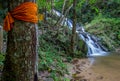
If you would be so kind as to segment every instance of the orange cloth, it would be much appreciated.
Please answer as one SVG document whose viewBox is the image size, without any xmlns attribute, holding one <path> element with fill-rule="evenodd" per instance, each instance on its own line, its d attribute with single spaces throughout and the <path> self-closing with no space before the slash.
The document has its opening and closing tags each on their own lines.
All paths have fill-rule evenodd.
<svg viewBox="0 0 120 81">
<path fill-rule="evenodd" d="M 20 20 L 28 22 L 37 23 L 38 22 L 37 11 L 37 5 L 35 3 L 29 2 L 24 2 L 26 3 L 22 3 L 22 4 L 18 6 L 10 12 L 9 11 L 5 19 L 4 20 L 4 30 L 9 31 L 10 31 L 12 27 L 11 27 L 14 22 L 14 19 Z"/>
</svg>

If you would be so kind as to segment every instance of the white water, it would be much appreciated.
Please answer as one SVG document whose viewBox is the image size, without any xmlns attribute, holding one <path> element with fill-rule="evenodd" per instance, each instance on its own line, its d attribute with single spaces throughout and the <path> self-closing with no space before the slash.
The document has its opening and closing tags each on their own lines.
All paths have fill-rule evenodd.
<svg viewBox="0 0 120 81">
<path fill-rule="evenodd" d="M 106 53 L 104 49 L 104 48 L 101 47 L 98 42 L 92 39 L 90 35 L 86 34 L 85 35 L 81 34 L 79 34 L 82 39 L 84 40 L 87 45 L 88 49 L 88 51 L 87 55 L 90 56 L 97 56 L 106 55 Z M 85 33 L 85 32 L 84 31 L 84 33 Z"/>
<path fill-rule="evenodd" d="M 99 43 L 97 38 L 96 37 L 89 34 L 90 33 L 85 32 L 84 28 L 77 23 L 76 26 L 76 31 L 79 35 L 82 40 L 86 43 L 88 48 L 88 52 L 87 55 L 90 56 L 102 56 L 106 55 L 106 49 Z M 63 25 L 68 26 L 72 31 L 73 24 L 72 20 L 71 20 L 67 18 L 66 18 L 60 23 Z M 58 16 L 59 18 L 61 15 L 61 13 L 55 10 L 53 10 L 53 14 Z"/>
</svg>

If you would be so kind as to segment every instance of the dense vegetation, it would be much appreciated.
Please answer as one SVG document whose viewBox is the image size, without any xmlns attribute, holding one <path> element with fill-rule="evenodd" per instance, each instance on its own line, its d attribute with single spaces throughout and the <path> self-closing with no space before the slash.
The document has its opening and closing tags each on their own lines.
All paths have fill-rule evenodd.
<svg viewBox="0 0 120 81">
<path fill-rule="evenodd" d="M 119 41 L 120 33 L 119 28 L 120 30 L 120 9 L 119 11 L 120 7 L 120 0 L 83 0 L 81 1 L 76 1 L 78 2 L 76 7 L 77 15 L 77 22 L 84 25 L 84 26 L 87 31 L 88 32 L 92 34 L 94 34 L 100 38 L 103 45 L 107 48 L 109 49 L 107 50 L 112 50 L 110 51 L 117 49 L 115 48 L 119 48 L 120 43 Z M 63 5 L 62 5 L 64 0 L 60 0 L 62 1 L 57 1 L 54 8 L 62 12 L 63 8 L 62 10 Z M 71 8 L 69 13 L 68 13 L 67 17 L 72 19 L 73 16 L 72 11 L 73 9 Z M 65 8 L 66 11 L 68 7 L 69 7 L 72 2 L 71 0 L 69 1 L 67 1 L 68 6 L 65 6 L 66 10 Z M 96 29 L 97 27 L 97 31 Z"/>
<path fill-rule="evenodd" d="M 83 1 L 78 1 L 77 8 L 76 6 L 77 16 L 77 22 L 83 25 L 84 25 L 86 31 L 99 37 L 103 45 L 110 51 L 115 50 L 118 46 L 119 48 L 120 42 L 119 43 L 120 35 L 120 30 L 119 32 L 120 26 L 120 18 L 119 20 L 120 14 L 119 8 L 120 8 L 119 4 L 120 6 L 119 0 L 118 1 L 112 0 L 101 1 L 99 0 L 91 0 L 87 1 L 85 0 L 81 0 Z M 48 49 L 55 50 L 55 49 L 57 50 L 51 53 L 51 54 L 55 54 L 55 53 L 63 56 L 68 60 L 71 58 L 69 55 L 70 36 L 71 34 L 66 27 L 60 27 L 61 29 L 53 26 L 55 25 L 54 23 L 56 22 L 54 18 L 56 18 L 57 17 L 52 17 L 52 20 L 50 19 L 49 21 L 53 21 L 51 25 L 52 28 L 47 29 L 46 31 L 48 32 L 44 34 L 41 37 L 42 40 L 40 41 L 43 47 L 41 48 L 43 50 L 42 48 L 44 47 L 44 52 L 45 51 Z M 56 1 L 55 4 L 54 9 L 58 10 L 59 11 L 64 14 L 65 14 L 65 11 L 62 11 L 63 7 L 63 4 L 64 0 L 59 0 L 61 1 Z M 71 19 L 72 19 L 73 16 L 72 11 L 73 9 L 71 8 L 69 13 L 66 16 Z M 67 5 L 66 5 L 64 10 L 67 10 L 71 4 L 73 2 L 70 0 L 68 2 L 67 0 Z M 85 53 L 78 52 L 75 56 L 77 55 L 82 56 L 86 55 L 85 54 Z M 53 47 L 49 48 L 45 45 L 47 45 L 47 43 L 49 47 L 51 46 Z M 67 35 L 65 34 L 66 32 L 70 34 Z M 80 45 L 78 42 L 77 45 Z M 64 56 L 68 56 L 68 57 L 67 58 Z M 48 9 L 49 11 L 49 7 L 48 5 Z M 45 46 L 48 48 L 46 48 L 43 46 Z M 47 31 L 47 30 L 51 30 L 49 31 Z M 54 59 L 53 56 L 52 59 Z M 58 70 L 61 71 L 61 69 Z M 63 32 L 64 30 L 64 34 Z M 75 51 L 77 52 L 77 50 Z M 47 61 L 49 61 L 48 59 Z M 55 29 L 57 30 L 54 30 Z M 58 31 L 60 32 L 57 32 Z"/>
<path fill-rule="evenodd" d="M 119 28 L 120 30 L 120 9 L 119 11 L 120 7 L 120 0 L 81 0 L 83 1 L 78 1 L 76 9 L 77 13 L 77 22 L 84 25 L 86 31 L 97 36 L 101 39 L 102 44 L 110 51 L 112 51 L 116 49 L 117 47 L 118 49 L 120 44 L 119 40 L 120 34 Z M 62 0 L 61 3 L 56 4 L 55 9 L 57 9 L 61 11 L 63 9 L 61 8 Z M 68 17 L 72 19 L 72 9 L 71 7 Z M 70 0 L 69 3 L 71 2 Z"/>
<path fill-rule="evenodd" d="M 116 49 L 117 48 L 119 48 L 120 43 L 119 38 L 120 40 L 120 24 L 119 26 L 120 22 L 120 19 L 118 18 L 109 18 L 101 16 L 98 17 L 97 17 L 92 21 L 91 22 L 91 23 L 86 25 L 86 29 L 88 32 L 97 36 L 101 39 L 101 41 L 103 44 L 105 46 L 110 50 L 112 51 Z"/>
<path fill-rule="evenodd" d="M 69 79 L 61 77 L 68 73 L 66 68 L 67 68 L 66 64 L 64 63 L 69 62 L 75 57 L 80 58 L 86 57 L 87 51 L 87 49 L 85 43 L 80 39 L 79 38 L 77 34 L 76 35 L 76 49 L 73 57 L 70 56 L 70 49 L 71 31 L 67 26 L 61 26 L 56 25 L 57 22 L 59 18 L 53 17 L 53 15 L 49 13 L 51 13 L 51 9 L 53 9 L 53 8 L 59 11 L 64 14 L 65 14 L 65 11 L 71 6 L 72 2 L 72 0 L 67 0 L 63 10 L 63 8 L 64 0 L 55 0 L 54 5 L 52 1 L 40 0 L 37 1 L 39 9 L 39 13 L 44 14 L 45 17 L 43 21 L 39 21 L 38 25 L 39 27 L 39 51 L 38 49 L 39 55 L 39 71 L 48 71 L 50 74 L 49 78 L 50 77 L 51 77 L 56 81 L 69 81 Z M 77 0 L 76 13 L 77 11 L 77 22 L 83 25 L 84 25 L 85 30 L 91 34 L 93 34 L 100 38 L 100 39 L 102 43 L 109 51 L 113 51 L 114 50 L 120 46 L 120 4 L 120 0 Z M 3 7 L 0 3 L 0 21 L 2 25 L 3 21 L 2 21 L 5 16 L 7 10 L 6 5 L 5 3 Z M 71 19 L 73 18 L 73 13 L 72 15 L 73 8 L 72 6 L 66 16 L 67 17 Z M 4 67 L 3 66 L 4 54 L 0 54 L 0 68 Z M 4 39 L 6 38 L 6 34 L 4 34 Z M 49 15 L 49 17 L 47 16 L 45 15 Z M 0 1 L 1 3 L 2 1 L 0 0 Z"/>
<path fill-rule="evenodd" d="M 120 1 L 118 0 L 108 0 L 104 1 L 96 1 L 96 3 L 94 3 L 94 7 L 98 9 L 99 13 L 95 16 L 93 16 L 91 20 L 85 23 L 85 27 L 88 33 L 89 32 L 97 36 L 101 39 L 101 41 L 105 47 L 106 46 L 108 49 L 108 50 L 112 51 L 116 49 L 117 48 L 119 48 L 120 42 L 119 43 L 120 35 L 120 17 L 119 13 L 120 15 L 120 9 L 119 11 L 120 6 L 118 5 L 120 5 Z M 91 14 L 94 14 L 92 11 Z"/>
<path fill-rule="evenodd" d="M 70 45 L 71 31 L 68 27 L 64 26 L 59 27 L 61 28 L 55 26 L 55 27 L 53 26 L 49 26 L 42 22 L 40 22 L 39 31 L 40 29 L 39 33 L 41 33 L 39 37 L 39 46 L 40 44 L 39 51 L 39 57 L 40 59 L 39 70 L 42 71 L 46 70 L 51 73 L 51 76 L 48 77 L 52 77 L 55 81 L 63 81 L 63 79 L 66 81 L 66 79 L 69 79 L 67 78 L 60 78 L 66 74 L 69 74 L 69 72 L 67 72 L 67 67 L 65 63 L 71 61 L 73 57 L 71 57 L 70 52 Z M 77 46 L 74 57 L 80 58 L 82 57 L 86 57 L 87 51 L 87 49 L 85 43 L 77 37 L 76 42 L 77 40 L 76 48 Z M 51 25 L 55 22 L 55 20 L 50 24 Z M 49 21 L 51 21 L 54 19 L 50 20 L 52 19 L 50 17 Z"/>
</svg>

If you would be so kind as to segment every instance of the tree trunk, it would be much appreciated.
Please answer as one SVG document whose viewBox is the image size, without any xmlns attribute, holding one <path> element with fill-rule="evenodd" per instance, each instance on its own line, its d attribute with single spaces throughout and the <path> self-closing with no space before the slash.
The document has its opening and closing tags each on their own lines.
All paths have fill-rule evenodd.
<svg viewBox="0 0 120 81">
<path fill-rule="evenodd" d="M 8 36 L 7 47 L 6 55 L 4 65 L 2 77 L 2 81 L 38 81 L 37 78 L 37 65 L 36 67 L 37 61 L 37 35 L 36 31 L 37 33 L 36 27 L 37 29 L 37 25 L 33 24 L 33 23 L 21 21 L 19 20 L 15 20 L 14 25 L 14 26 L 11 31 L 8 32 Z M 17 6 L 25 1 L 32 1 L 32 2 L 35 0 L 9 0 L 9 10 L 11 10 L 15 8 Z"/>
<path fill-rule="evenodd" d="M 75 49 L 75 45 L 76 33 L 76 8 L 75 10 L 76 6 L 76 0 L 73 0 L 73 26 L 72 30 L 71 43 L 71 56 L 74 56 Z"/>
</svg>

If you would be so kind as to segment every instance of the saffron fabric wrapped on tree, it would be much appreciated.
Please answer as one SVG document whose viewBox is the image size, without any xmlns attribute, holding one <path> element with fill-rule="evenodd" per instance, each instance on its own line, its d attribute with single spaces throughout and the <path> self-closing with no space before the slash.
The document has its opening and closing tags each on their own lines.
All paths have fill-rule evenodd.
<svg viewBox="0 0 120 81">
<path fill-rule="evenodd" d="M 6 31 L 10 31 L 14 22 L 14 19 L 20 20 L 28 22 L 37 23 L 38 22 L 37 11 L 37 5 L 34 3 L 30 2 L 27 2 L 23 3 L 15 8 L 15 9 L 10 12 L 9 11 L 5 19 L 4 20 L 4 30 Z"/>
</svg>

